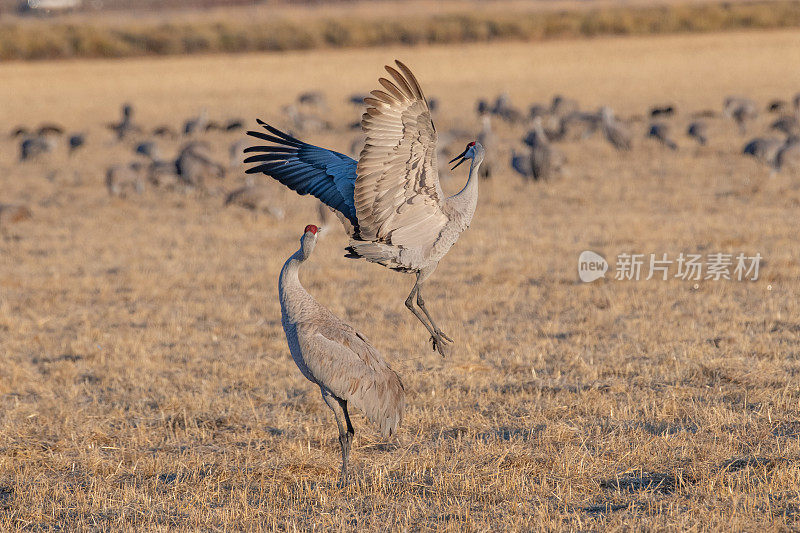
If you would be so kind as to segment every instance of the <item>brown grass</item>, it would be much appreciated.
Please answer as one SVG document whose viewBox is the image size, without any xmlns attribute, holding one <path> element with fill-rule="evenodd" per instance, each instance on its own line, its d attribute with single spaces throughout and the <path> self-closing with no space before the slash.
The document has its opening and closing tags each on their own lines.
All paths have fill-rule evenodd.
<svg viewBox="0 0 800 533">
<path fill-rule="evenodd" d="M 566 2 L 563 9 L 546 9 L 537 2 L 522 4 L 507 0 L 485 5 L 452 7 L 452 2 L 446 5 L 394 2 L 375 8 L 347 9 L 339 6 L 314 10 L 292 7 L 236 8 L 200 14 L 177 13 L 155 16 L 83 15 L 44 21 L 13 21 L 0 24 L 0 60 L 25 59 L 82 58 L 300 50 L 329 48 L 484 42 L 503 40 L 539 41 L 543 40 L 610 35 L 639 35 L 732 30 L 800 27 L 800 0 L 741 2 L 635 3 L 600 2 L 599 7 L 588 8 Z"/>
<path fill-rule="evenodd" d="M 0 203 L 28 203 L 35 218 L 5 228 L 0 255 L 0 530 L 375 530 L 786 530 L 799 526 L 798 370 L 800 269 L 797 263 L 798 176 L 768 178 L 763 168 L 736 154 L 745 140 L 720 119 L 708 148 L 696 150 L 680 133 L 690 110 L 719 106 L 725 93 L 747 93 L 763 104 L 772 97 L 788 97 L 797 89 L 800 49 L 795 31 L 523 44 L 403 48 L 260 55 L 0 65 L 0 125 L 58 121 L 89 132 L 89 147 L 70 161 L 62 152 L 37 164 L 17 165 L 12 141 L 0 141 Z M 280 121 L 279 106 L 304 89 L 322 88 L 332 104 L 331 120 L 343 126 L 358 112 L 342 103 L 349 92 L 373 87 L 380 65 L 396 56 L 408 60 L 429 94 L 443 99 L 437 128 L 478 127 L 471 111 L 475 99 L 507 89 L 517 103 L 545 100 L 556 91 L 581 100 L 589 108 L 605 100 L 625 115 L 643 112 L 652 103 L 676 102 L 683 113 L 675 123 L 680 152 L 671 154 L 639 137 L 634 152 L 620 157 L 598 139 L 566 145 L 570 174 L 548 183 L 524 185 L 507 170 L 482 187 L 476 220 L 437 270 L 429 286 L 429 305 L 458 343 L 449 360 L 433 355 L 421 328 L 401 304 L 413 280 L 378 267 L 342 258 L 343 233 L 335 226 L 321 242 L 302 279 L 320 300 L 364 332 L 402 374 L 410 398 L 406 421 L 397 438 L 383 442 L 359 414 L 353 454 L 357 479 L 348 489 L 336 489 L 338 453 L 333 419 L 314 388 L 302 378 L 287 353 L 276 296 L 276 276 L 305 224 L 317 221 L 314 201 L 283 193 L 288 217 L 281 221 L 222 206 L 222 191 L 181 194 L 150 189 L 141 197 L 110 201 L 102 186 L 104 165 L 129 159 L 130 147 L 113 145 L 101 125 L 115 117 L 121 100 L 133 100 L 143 123 L 175 122 L 205 106 L 213 118 L 239 115 Z M 622 252 L 761 252 L 766 262 L 758 282 L 607 282 L 586 285 L 576 281 L 576 257 L 585 248 L 613 257 Z M 308 139 L 345 151 L 350 133 L 339 131 Z M 233 137 L 211 136 L 221 155 Z M 464 180 L 460 171 L 444 185 L 451 192 Z M 243 179 L 239 173 L 218 186 L 228 191 Z M 503 137 L 516 140 L 522 131 L 501 128 Z"/>
</svg>

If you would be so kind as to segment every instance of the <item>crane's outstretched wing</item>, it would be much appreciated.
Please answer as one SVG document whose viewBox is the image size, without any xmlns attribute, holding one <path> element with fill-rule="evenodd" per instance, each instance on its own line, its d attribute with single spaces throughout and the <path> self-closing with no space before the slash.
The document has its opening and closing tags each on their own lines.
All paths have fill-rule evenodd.
<svg viewBox="0 0 800 533">
<path fill-rule="evenodd" d="M 343 399 L 363 412 L 370 421 L 378 427 L 384 436 L 392 435 L 402 421 L 405 404 L 405 391 L 400 378 L 383 359 L 378 351 L 368 343 L 366 339 L 350 326 L 332 316 L 330 317 L 340 323 L 334 327 L 328 327 L 324 324 L 319 324 L 307 330 L 301 325 L 298 332 L 300 343 L 305 353 L 325 354 L 325 357 L 306 357 L 305 362 L 318 383 L 330 390 L 337 397 Z"/>
<path fill-rule="evenodd" d="M 258 119 L 258 123 L 270 134 L 254 131 L 247 131 L 248 135 L 274 144 L 252 146 L 245 149 L 245 153 L 259 153 L 245 159 L 243 163 L 260 163 L 247 169 L 245 173 L 264 173 L 302 195 L 310 194 L 339 213 L 348 220 L 357 235 L 359 226 L 354 203 L 354 186 L 356 178 L 356 161 L 343 154 L 308 144 L 278 130 Z"/>
<path fill-rule="evenodd" d="M 365 146 L 361 153 L 356 172 L 355 193 L 355 207 L 362 240 L 380 242 L 404 248 L 432 246 L 448 219 L 443 211 L 444 199 L 438 177 L 436 155 L 437 134 L 431 118 L 429 106 L 413 74 L 402 62 L 395 61 L 401 72 L 389 66 L 384 67 L 395 82 L 382 78 L 378 80 L 385 90 L 371 91 L 372 97 L 363 100 L 369 106 L 362 118 L 362 128 L 367 137 Z"/>
</svg>

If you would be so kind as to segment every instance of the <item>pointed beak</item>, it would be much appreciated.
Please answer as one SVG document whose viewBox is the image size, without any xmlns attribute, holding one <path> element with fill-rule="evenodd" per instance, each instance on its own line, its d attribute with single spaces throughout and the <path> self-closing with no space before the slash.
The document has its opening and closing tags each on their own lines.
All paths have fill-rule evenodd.
<svg viewBox="0 0 800 533">
<path fill-rule="evenodd" d="M 467 151 L 466 148 L 462 153 L 451 160 L 448 164 L 451 164 L 457 160 L 459 160 L 457 164 L 454 165 L 451 169 L 451 171 L 458 167 L 460 165 L 465 161 L 466 161 L 465 155 Z"/>
</svg>

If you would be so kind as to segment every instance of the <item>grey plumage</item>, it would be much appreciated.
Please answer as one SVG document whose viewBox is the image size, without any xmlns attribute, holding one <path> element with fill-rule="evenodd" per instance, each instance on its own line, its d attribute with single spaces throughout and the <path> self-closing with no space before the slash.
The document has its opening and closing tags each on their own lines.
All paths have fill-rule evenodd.
<svg viewBox="0 0 800 533">
<path fill-rule="evenodd" d="M 696 142 L 702 146 L 707 145 L 708 137 L 707 133 L 708 129 L 706 122 L 701 120 L 691 122 L 687 129 L 687 136 L 694 139 Z"/>
<path fill-rule="evenodd" d="M 533 122 L 533 127 L 525 137 L 524 141 L 530 148 L 530 177 L 536 180 L 543 179 L 549 179 L 559 170 L 563 161 L 563 155 L 554 147 L 550 143 L 543 127 L 541 117 L 536 117 Z M 524 169 L 528 166 L 519 166 Z"/>
<path fill-rule="evenodd" d="M 153 141 L 146 141 L 138 144 L 135 148 L 135 153 L 146 157 L 152 161 L 158 161 L 162 160 L 161 153 L 159 149 L 157 144 Z"/>
<path fill-rule="evenodd" d="M 205 108 L 201 110 L 198 116 L 187 120 L 184 123 L 183 131 L 184 135 L 191 136 L 205 131 L 209 123 L 207 110 Z"/>
<path fill-rule="evenodd" d="M 671 117 L 676 113 L 676 109 L 674 105 L 668 104 L 669 105 L 657 106 L 651 107 L 649 113 L 650 117 L 654 118 L 659 117 Z"/>
<path fill-rule="evenodd" d="M 105 181 L 109 196 L 125 198 L 129 192 L 134 192 L 140 195 L 144 190 L 143 165 L 137 161 L 126 165 L 114 165 L 107 169 Z"/>
<path fill-rule="evenodd" d="M 318 229 L 310 224 L 304 231 L 299 249 L 284 264 L 279 280 L 279 293 L 283 327 L 292 357 L 304 377 L 319 387 L 324 401 L 334 413 L 339 431 L 339 438 L 342 455 L 341 482 L 346 484 L 350 449 L 354 432 L 348 409 L 354 405 L 386 436 L 391 436 L 402 422 L 405 405 L 405 391 L 400 378 L 366 338 L 319 303 L 307 292 L 300 282 L 298 273 L 302 264 L 309 259 L 315 247 Z"/>
<path fill-rule="evenodd" d="M 300 194 L 311 194 L 336 211 L 351 238 L 347 257 L 366 259 L 397 271 L 415 273 L 417 280 L 405 304 L 430 333 L 433 347 L 443 355 L 446 344 L 452 341 L 434 323 L 421 295 L 423 284 L 470 223 L 477 205 L 478 191 L 478 172 L 485 153 L 480 143 L 472 143 L 455 159 L 471 160 L 469 177 L 463 190 L 446 199 L 439 183 L 436 154 L 437 136 L 426 100 L 416 79 L 405 65 L 397 61 L 397 68 L 385 67 L 392 80 L 379 78 L 383 90 L 376 90 L 364 101 L 368 107 L 362 118 L 362 127 L 366 135 L 366 143 L 358 162 L 343 154 L 307 144 L 260 121 L 267 133 L 251 131 L 248 135 L 268 141 L 270 145 L 249 147 L 246 151 L 256 153 L 244 163 L 259 163 L 247 173 L 263 172 Z"/>
<path fill-rule="evenodd" d="M 770 124 L 770 129 L 781 132 L 787 135 L 796 135 L 800 134 L 800 124 L 795 116 L 789 115 L 783 115 Z"/>
<path fill-rule="evenodd" d="M 742 151 L 743 154 L 752 156 L 761 162 L 770 165 L 774 164 L 776 154 L 784 144 L 784 140 L 777 138 L 770 138 L 760 137 L 750 140 L 745 146 Z"/>
<path fill-rule="evenodd" d="M 533 170 L 532 166 L 531 155 L 529 151 L 526 151 L 521 154 L 512 149 L 511 167 L 514 170 L 524 178 L 533 178 Z"/>
<path fill-rule="evenodd" d="M 225 205 L 236 205 L 250 210 L 263 212 L 279 219 L 283 218 L 284 213 L 282 209 L 276 206 L 274 201 L 275 193 L 274 189 L 263 184 L 257 185 L 251 183 L 229 193 L 225 201 Z"/>
<path fill-rule="evenodd" d="M 665 146 L 672 150 L 677 150 L 678 146 L 669 136 L 669 126 L 661 122 L 656 123 L 652 123 L 649 128 L 647 136 L 655 139 Z"/>
<path fill-rule="evenodd" d="M 25 138 L 20 144 L 19 161 L 28 161 L 33 160 L 53 150 L 55 146 L 55 139 L 45 136 L 38 135 L 33 137 Z"/>
<path fill-rule="evenodd" d="M 800 137 L 795 135 L 791 135 L 778 150 L 775 155 L 774 162 L 774 171 L 781 171 L 787 168 L 796 172 L 800 171 Z"/>
<path fill-rule="evenodd" d="M 133 115 L 134 113 L 132 104 L 125 103 L 122 107 L 122 117 L 120 121 L 121 122 L 109 124 L 106 126 L 115 133 L 117 140 L 121 141 L 131 135 L 136 134 L 141 132 L 141 128 L 133 122 Z"/>
<path fill-rule="evenodd" d="M 565 97 L 561 95 L 556 95 L 552 100 L 549 112 L 554 116 L 561 117 L 566 116 L 572 113 L 579 111 L 579 106 L 577 101 L 573 99 Z"/>
<path fill-rule="evenodd" d="M 737 96 L 730 96 L 725 99 L 723 103 L 723 116 L 735 121 L 739 128 L 740 133 L 744 134 L 747 130 L 747 124 L 758 116 L 758 110 L 754 101 L 748 98 Z"/>
<path fill-rule="evenodd" d="M 602 107 L 600 111 L 601 123 L 605 137 L 610 144 L 619 151 L 627 151 L 631 149 L 632 143 L 632 135 L 628 127 L 616 120 L 613 111 L 608 107 Z"/>
<path fill-rule="evenodd" d="M 175 162 L 176 173 L 180 180 L 189 185 L 196 187 L 204 187 L 207 179 L 212 178 L 221 179 L 225 177 L 225 168 L 220 164 L 214 161 L 210 154 L 208 146 L 206 143 L 194 141 L 189 143 L 182 148 Z"/>
</svg>

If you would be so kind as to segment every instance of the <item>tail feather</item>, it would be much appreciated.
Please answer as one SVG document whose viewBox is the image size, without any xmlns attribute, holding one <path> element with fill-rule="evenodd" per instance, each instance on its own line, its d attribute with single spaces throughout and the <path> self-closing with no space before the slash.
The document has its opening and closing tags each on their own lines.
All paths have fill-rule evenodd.
<svg viewBox="0 0 800 533">
<path fill-rule="evenodd" d="M 399 375 L 387 366 L 383 371 L 383 378 L 370 382 L 364 387 L 356 391 L 347 400 L 362 411 L 370 422 L 378 427 L 384 437 L 388 437 L 395 433 L 398 426 L 402 423 L 405 405 L 405 390 Z"/>
</svg>

